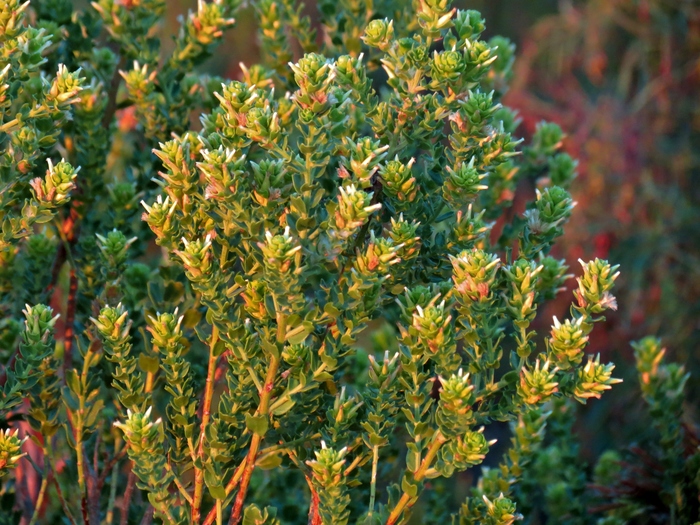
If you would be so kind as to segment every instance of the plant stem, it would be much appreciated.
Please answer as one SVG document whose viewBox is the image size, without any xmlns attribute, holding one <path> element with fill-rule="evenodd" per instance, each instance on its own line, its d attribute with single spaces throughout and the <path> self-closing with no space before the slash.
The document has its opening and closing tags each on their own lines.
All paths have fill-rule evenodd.
<svg viewBox="0 0 700 525">
<path fill-rule="evenodd" d="M 214 378 L 218 357 L 215 353 L 215 349 L 219 336 L 219 332 L 217 326 L 213 325 L 210 341 L 209 358 L 205 389 L 198 447 L 197 457 L 201 463 L 204 459 L 204 446 L 206 429 L 209 423 L 214 387 Z M 204 470 L 195 466 L 194 495 L 192 504 L 191 519 L 194 525 L 200 523 L 201 511 L 201 504 L 203 496 L 204 482 Z"/>
<path fill-rule="evenodd" d="M 236 470 L 233 476 L 226 486 L 226 495 L 228 496 L 238 484 L 244 471 L 246 463 L 246 460 L 243 460 Z M 216 508 L 212 508 L 202 524 L 205 525 L 210 525 L 214 522 L 216 515 Z"/>
<path fill-rule="evenodd" d="M 136 479 L 135 474 L 133 470 L 133 461 L 132 463 L 132 468 L 129 473 L 126 486 L 122 500 L 120 520 L 120 525 L 127 525 L 131 498 L 132 496 Z"/>
<path fill-rule="evenodd" d="M 447 439 L 438 431 L 434 436 L 433 441 L 420 466 L 413 476 L 414 481 L 419 482 L 424 478 L 429 467 L 442 445 Z M 389 516 L 385 525 L 393 525 L 397 522 L 404 510 L 410 509 L 418 498 L 412 500 L 411 496 L 404 492 Z"/>
<path fill-rule="evenodd" d="M 48 483 L 49 474 L 49 470 L 47 466 L 45 461 L 44 471 L 34 510 L 29 525 L 35 525 L 39 515 L 43 502 Z M 43 451 L 45 458 L 47 454 L 46 447 Z"/>
<path fill-rule="evenodd" d="M 286 337 L 286 315 L 278 311 L 277 316 L 277 326 L 276 341 L 280 354 L 271 356 L 269 365 L 263 389 L 260 394 L 260 402 L 256 414 L 267 416 L 269 412 L 269 407 L 271 395 L 277 375 L 277 371 L 279 366 L 279 359 Z M 254 434 L 251 440 L 251 444 L 246 459 L 246 465 L 244 469 L 239 490 L 234 503 L 234 507 L 229 521 L 229 525 L 236 525 L 241 521 L 243 504 L 246 496 L 252 473 L 254 469 L 261 441 L 263 436 L 259 434 Z"/>
<path fill-rule="evenodd" d="M 75 267 L 71 267 L 70 271 L 68 300 L 66 312 L 66 316 L 64 334 L 64 371 L 72 368 L 72 348 L 74 332 L 74 326 L 77 303 L 78 284 L 78 280 Z"/>
<path fill-rule="evenodd" d="M 246 466 L 243 472 L 239 490 L 235 500 L 233 511 L 228 525 L 236 525 L 240 522 L 242 515 L 242 509 L 245 499 L 251 476 L 254 469 L 262 437 L 260 434 L 254 434 L 251 440 L 251 444 L 246 459 Z M 260 398 L 260 404 L 258 408 L 257 414 L 262 415 L 267 415 L 271 393 L 276 377 L 279 364 L 279 358 L 272 355 L 264 386 Z"/>
<path fill-rule="evenodd" d="M 311 501 L 309 510 L 308 521 L 308 525 L 321 525 L 322 521 L 319 513 L 319 509 L 320 499 L 317 490 L 315 489 L 311 480 L 307 475 L 306 480 L 311 492 Z"/>
<path fill-rule="evenodd" d="M 112 470 L 112 474 L 110 484 L 110 493 L 108 502 L 108 506 L 105 521 L 105 525 L 110 525 L 113 523 L 114 509 L 115 504 L 117 487 L 118 475 L 118 471 L 116 468 Z"/>
<path fill-rule="evenodd" d="M 47 438 L 46 443 L 48 469 L 50 467 L 52 478 L 57 494 L 65 515 L 67 516 L 72 525 L 76 525 L 76 522 L 64 497 L 56 474 L 57 472 L 53 464 L 52 465 L 53 450 L 51 438 Z"/>
<path fill-rule="evenodd" d="M 373 450 L 372 470 L 371 477 L 370 499 L 369 506 L 368 517 L 371 517 L 373 514 L 375 504 L 376 494 L 377 468 L 378 464 L 378 446 L 374 445 Z"/>
</svg>

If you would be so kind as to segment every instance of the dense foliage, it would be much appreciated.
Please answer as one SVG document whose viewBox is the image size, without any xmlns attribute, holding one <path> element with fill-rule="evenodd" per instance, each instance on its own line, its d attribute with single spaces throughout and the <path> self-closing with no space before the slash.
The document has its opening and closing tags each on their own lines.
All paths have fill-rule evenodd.
<svg viewBox="0 0 700 525">
<path fill-rule="evenodd" d="M 700 116 L 697 99 L 700 88 L 700 5 L 694 1 L 587 0 L 539 21 L 529 32 L 524 52 L 519 58 L 517 77 L 508 99 L 533 126 L 542 118 L 553 120 L 571 132 L 565 148 L 581 160 L 581 175 L 571 190 L 581 207 L 558 247 L 569 257 L 611 257 L 625 268 L 619 291 L 620 315 L 607 347 L 628 349 L 628 341 L 651 333 L 663 338 L 677 357 L 698 367 L 697 348 L 700 341 L 700 258 L 697 213 L 700 200 L 698 144 L 700 140 Z M 693 373 L 690 388 L 697 396 L 700 375 Z"/>
<path fill-rule="evenodd" d="M 541 304 L 561 292 L 570 276 L 566 264 L 547 254 L 575 207 L 567 188 L 575 175 L 576 161 L 561 151 L 562 129 L 543 122 L 525 147 L 514 135 L 518 117 L 500 103 L 511 74 L 513 47 L 505 38 L 480 39 L 485 27 L 479 12 L 454 10 L 447 0 L 421 0 L 408 9 L 404 2 L 319 2 L 320 34 L 292 1 L 253 1 L 266 63 L 244 67 L 241 82 L 198 75 L 193 68 L 212 53 L 240 7 L 236 1 L 203 2 L 183 20 L 171 54 L 162 57 L 155 28 L 166 7 L 164 0 L 97 1 L 85 12 L 75 12 L 68 0 L 36 1 L 31 5 L 4 0 L 0 1 L 0 59 L 3 70 L 0 174 L 2 348 L 5 352 L 2 376 L 0 459 L 3 519 L 48 523 L 137 523 L 154 518 L 165 523 L 405 523 L 425 488 L 482 463 L 494 444 L 492 428 L 511 423 L 512 441 L 496 468 L 484 469 L 460 508 L 431 507 L 432 520 L 501 525 L 513 523 L 527 507 L 526 486 L 518 486 L 543 440 L 547 421 L 572 399 L 583 403 L 611 388 L 613 366 L 584 353 L 595 323 L 617 302 L 611 292 L 618 268 L 600 259 L 581 263 L 569 315 L 540 336 L 530 327 Z M 520 178 L 545 180 L 522 216 L 510 208 Z"/>
</svg>

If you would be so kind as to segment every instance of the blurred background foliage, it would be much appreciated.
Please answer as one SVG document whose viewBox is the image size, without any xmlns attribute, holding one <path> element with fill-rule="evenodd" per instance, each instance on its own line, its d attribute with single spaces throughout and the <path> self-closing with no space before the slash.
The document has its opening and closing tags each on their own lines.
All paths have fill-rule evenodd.
<svg viewBox="0 0 700 525">
<path fill-rule="evenodd" d="M 655 485 L 653 470 L 659 465 L 654 432 L 640 393 L 630 341 L 650 334 L 660 337 L 669 350 L 670 359 L 684 364 L 690 373 L 683 419 L 691 447 L 697 446 L 698 400 L 700 396 L 700 0 L 461 0 L 454 6 L 479 10 L 487 21 L 486 37 L 503 34 L 518 46 L 513 85 L 505 100 L 523 118 L 519 133 L 529 137 L 540 120 L 557 122 L 567 135 L 564 148 L 579 160 L 578 177 L 571 188 L 578 205 L 555 254 L 575 267 L 579 258 L 603 257 L 621 266 L 618 294 L 619 307 L 592 341 L 593 350 L 616 362 L 625 382 L 601 402 L 590 404 L 578 413 L 577 422 L 558 421 L 546 454 L 538 460 L 539 482 L 558 487 L 559 493 L 532 495 L 530 523 L 543 523 L 549 514 L 551 523 L 596 523 L 583 515 L 556 516 L 556 502 L 580 498 L 590 506 L 598 494 L 592 483 L 595 462 L 603 458 L 596 469 L 597 481 L 608 475 L 607 484 L 616 488 L 631 466 L 639 486 L 626 486 L 626 498 L 646 498 Z M 254 10 L 246 8 L 239 15 L 235 29 L 226 33 L 226 41 L 203 68 L 209 74 L 242 79 L 240 63 L 251 64 L 261 60 Z M 438 488 L 417 514 L 417 520 L 438 521 L 442 497 L 460 501 L 468 490 L 469 475 L 455 492 Z M 556 461 L 588 465 L 588 479 L 551 479 Z M 196 5 L 196 0 L 169 0 L 164 35 L 176 33 L 177 17 Z M 668 523 L 667 502 L 653 502 L 659 508 L 635 519 L 634 523 Z M 563 316 L 567 304 L 555 304 L 539 315 L 540 329 L 549 324 L 553 315 Z M 579 447 L 558 448 L 556 441 L 572 429 L 579 442 Z M 317 19 L 315 0 L 306 0 L 305 13 Z M 280 497 L 292 509 L 294 496 L 281 490 Z M 524 181 L 524 193 L 534 192 L 536 181 Z M 616 464 L 617 480 L 610 478 L 610 462 Z M 646 467 L 635 471 L 635 462 Z"/>
</svg>

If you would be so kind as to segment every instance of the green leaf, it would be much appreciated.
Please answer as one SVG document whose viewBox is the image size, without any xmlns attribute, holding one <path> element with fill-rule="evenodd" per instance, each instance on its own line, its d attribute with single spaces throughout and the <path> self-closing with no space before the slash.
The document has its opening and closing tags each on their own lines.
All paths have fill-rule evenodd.
<svg viewBox="0 0 700 525">
<path fill-rule="evenodd" d="M 268 417 L 264 415 L 258 416 L 253 416 L 247 413 L 245 417 L 246 421 L 246 427 L 252 432 L 260 436 L 264 436 L 269 428 L 269 421 Z"/>
<path fill-rule="evenodd" d="M 157 373 L 159 368 L 159 362 L 158 358 L 147 355 L 143 353 L 139 355 L 139 366 L 143 371 L 153 373 Z"/>
</svg>

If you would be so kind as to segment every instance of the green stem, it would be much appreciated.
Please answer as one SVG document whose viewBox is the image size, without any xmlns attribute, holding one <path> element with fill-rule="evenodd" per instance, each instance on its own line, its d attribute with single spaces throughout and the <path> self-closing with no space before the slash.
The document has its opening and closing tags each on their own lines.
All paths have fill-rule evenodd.
<svg viewBox="0 0 700 525">
<path fill-rule="evenodd" d="M 218 357 L 214 351 L 219 339 L 219 331 L 216 325 L 213 325 L 210 343 L 209 359 L 203 403 L 202 418 L 200 429 L 199 442 L 197 457 L 202 464 L 204 460 L 204 446 L 206 429 L 209 423 L 214 387 L 214 379 Z M 204 472 L 202 468 L 198 468 L 195 464 L 194 498 L 193 498 L 191 515 L 192 523 L 196 525 L 200 522 L 204 483 Z"/>
<path fill-rule="evenodd" d="M 234 503 L 233 510 L 229 521 L 229 525 L 236 525 L 241 522 L 243 506 L 247 493 L 248 488 L 258 455 L 261 442 L 264 437 L 259 434 L 254 434 L 251 440 L 251 444 L 246 459 L 246 465 L 243 471 L 240 483 L 240 487 Z M 271 355 L 263 389 L 260 393 L 260 401 L 256 415 L 261 416 L 269 416 L 269 412 L 270 400 L 274 386 L 280 361 L 279 356 Z M 279 351 L 280 355 L 286 338 L 286 315 L 278 311 L 277 316 L 277 326 L 276 341 Z"/>
<path fill-rule="evenodd" d="M 419 482 L 424 478 L 432 462 L 446 439 L 439 430 L 433 438 L 433 441 L 420 466 L 413 476 L 414 481 Z M 389 516 L 385 525 L 394 525 L 398 520 L 405 509 L 410 509 L 417 499 L 404 492 Z"/>
<path fill-rule="evenodd" d="M 370 518 L 373 514 L 375 504 L 376 494 L 377 471 L 378 461 L 378 446 L 375 445 L 373 448 L 373 457 L 372 464 L 371 485 L 370 498 L 368 516 Z"/>
<path fill-rule="evenodd" d="M 49 470 L 45 460 L 44 472 L 42 479 L 34 510 L 29 525 L 34 525 L 37 521 L 41 507 L 42 507 L 48 483 L 49 474 Z M 45 447 L 43 451 L 45 458 L 47 454 L 47 450 Z"/>
</svg>

